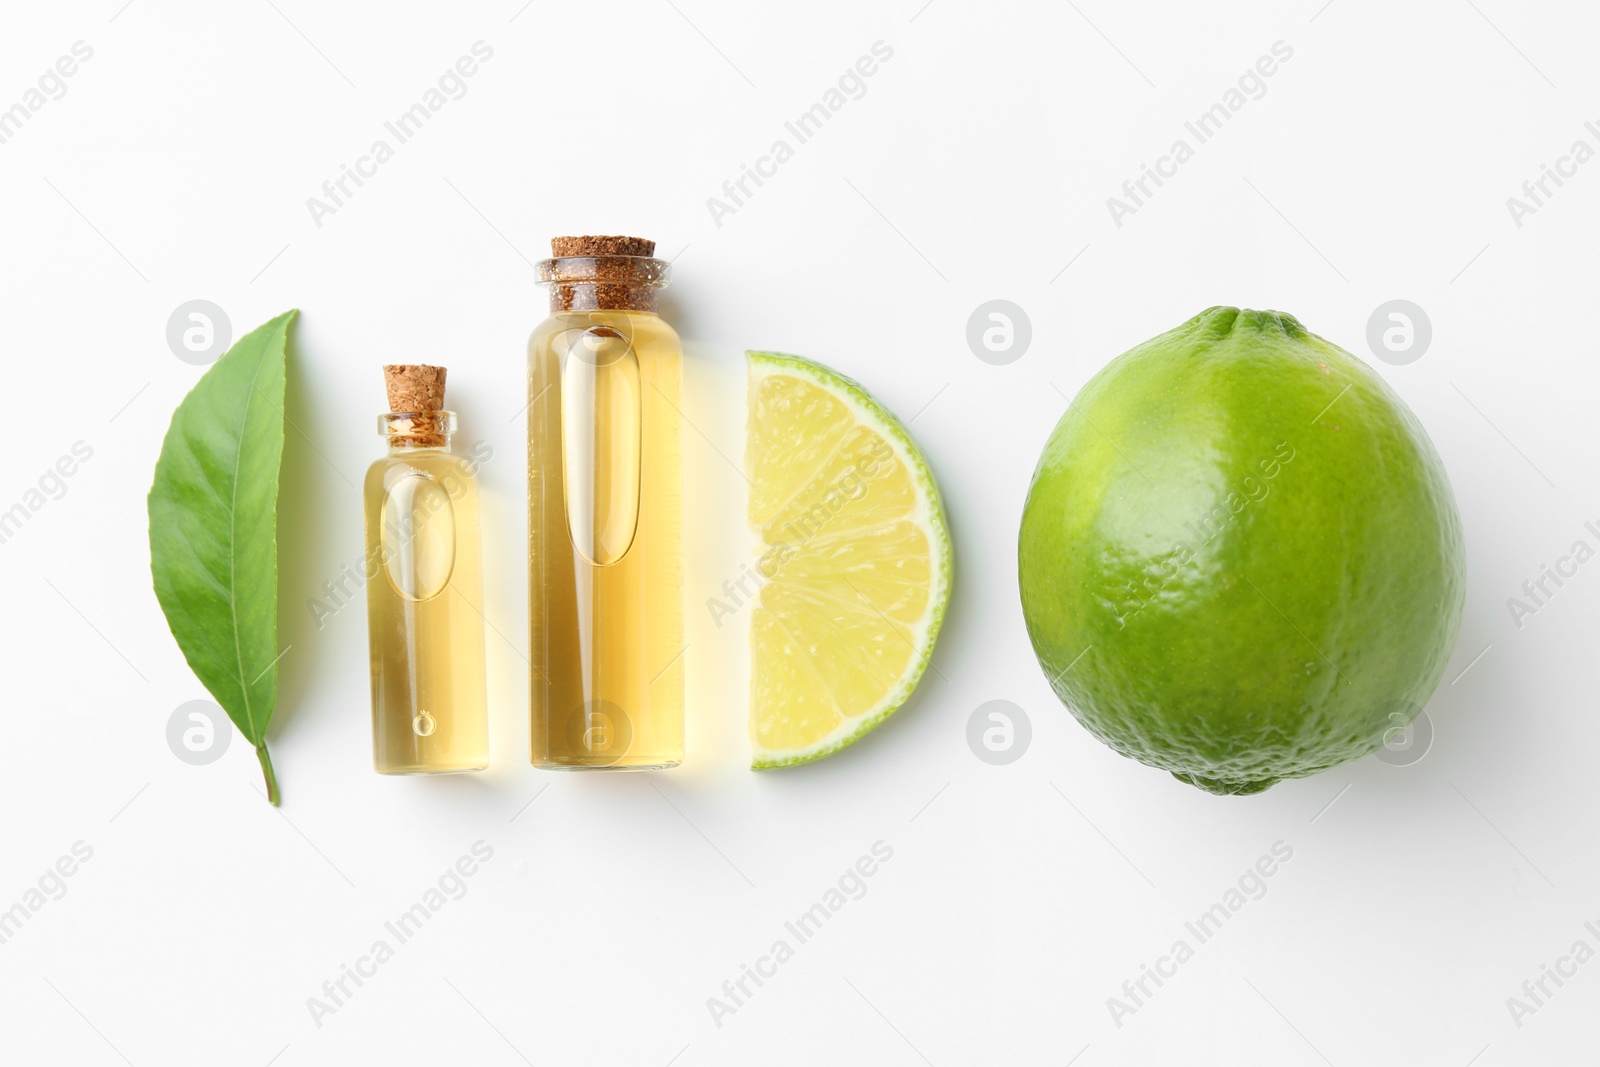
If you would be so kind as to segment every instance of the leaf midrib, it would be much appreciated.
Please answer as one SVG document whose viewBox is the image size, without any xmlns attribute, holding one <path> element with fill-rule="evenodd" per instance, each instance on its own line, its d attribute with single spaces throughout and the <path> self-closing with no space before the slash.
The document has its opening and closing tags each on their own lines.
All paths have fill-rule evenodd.
<svg viewBox="0 0 1600 1067">
<path fill-rule="evenodd" d="M 229 608 L 235 646 L 236 660 L 246 718 L 250 725 L 251 733 L 257 732 L 250 692 L 251 684 L 245 678 L 238 612 L 239 601 L 236 578 L 236 524 L 238 508 L 237 502 L 240 466 L 245 448 L 245 426 L 257 392 L 256 384 L 261 370 L 268 360 L 265 349 L 250 379 L 250 387 L 236 432 L 237 444 L 230 495 L 229 520 Z M 251 736 L 252 743 L 259 743 L 260 739 Z"/>
</svg>

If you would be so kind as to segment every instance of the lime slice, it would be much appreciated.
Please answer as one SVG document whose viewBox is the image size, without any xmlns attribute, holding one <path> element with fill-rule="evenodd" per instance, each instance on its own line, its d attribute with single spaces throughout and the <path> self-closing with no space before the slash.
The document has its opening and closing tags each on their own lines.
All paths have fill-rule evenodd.
<svg viewBox="0 0 1600 1067">
<path fill-rule="evenodd" d="M 764 585 L 752 616 L 751 723 L 754 769 L 777 768 L 814 760 L 840 751 L 876 727 L 908 699 L 928 665 L 950 594 L 952 549 L 940 496 L 927 462 L 901 423 L 855 382 L 815 362 L 788 355 L 750 351 L 746 467 L 751 483 L 748 518 L 760 541 L 758 571 Z"/>
</svg>

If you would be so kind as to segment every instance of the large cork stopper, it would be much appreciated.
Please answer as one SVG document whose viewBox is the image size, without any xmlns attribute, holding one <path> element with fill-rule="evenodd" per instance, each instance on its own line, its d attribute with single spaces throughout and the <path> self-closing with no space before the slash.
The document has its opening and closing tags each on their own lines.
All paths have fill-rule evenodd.
<svg viewBox="0 0 1600 1067">
<path fill-rule="evenodd" d="M 608 309 L 656 311 L 657 291 L 665 275 L 665 265 L 654 259 L 655 242 L 637 237 L 591 235 L 556 237 L 550 242 L 554 259 L 549 262 L 547 281 L 551 282 L 551 311 Z"/>
<path fill-rule="evenodd" d="M 390 410 L 395 413 L 410 413 L 424 416 L 412 420 L 412 432 L 394 435 L 401 441 L 423 448 L 441 447 L 447 442 L 438 429 L 441 420 L 425 417 L 429 413 L 442 411 L 447 369 L 436 365 L 385 365 L 383 369 Z"/>
<path fill-rule="evenodd" d="M 623 236 L 569 236 L 551 238 L 552 254 L 556 257 L 632 256 L 639 257 L 650 257 L 654 256 L 655 242 L 635 237 Z"/>
</svg>

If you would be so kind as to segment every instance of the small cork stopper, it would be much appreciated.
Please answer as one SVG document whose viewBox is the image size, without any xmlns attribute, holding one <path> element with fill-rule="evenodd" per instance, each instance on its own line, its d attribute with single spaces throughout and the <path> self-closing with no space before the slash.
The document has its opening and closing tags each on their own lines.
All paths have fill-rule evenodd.
<svg viewBox="0 0 1600 1067">
<path fill-rule="evenodd" d="M 552 254 L 557 257 L 631 256 L 650 257 L 654 256 L 655 242 L 640 238 L 625 236 L 567 236 L 551 238 Z"/>
<path fill-rule="evenodd" d="M 383 369 L 390 410 L 395 413 L 426 413 L 442 411 L 447 369 L 438 365 L 385 365 Z M 400 440 L 418 447 L 442 447 L 445 443 L 445 437 L 438 432 L 435 420 L 427 418 L 413 420 L 413 433 L 395 435 Z"/>
<path fill-rule="evenodd" d="M 591 236 L 554 237 L 550 243 L 555 257 L 550 263 L 551 311 L 619 309 L 655 312 L 657 306 L 661 266 L 654 261 L 655 241 L 629 236 Z M 574 259 L 575 263 L 563 264 L 562 259 Z"/>
<path fill-rule="evenodd" d="M 447 368 L 427 365 L 387 365 L 383 366 L 390 410 L 397 413 L 442 410 Z"/>
</svg>

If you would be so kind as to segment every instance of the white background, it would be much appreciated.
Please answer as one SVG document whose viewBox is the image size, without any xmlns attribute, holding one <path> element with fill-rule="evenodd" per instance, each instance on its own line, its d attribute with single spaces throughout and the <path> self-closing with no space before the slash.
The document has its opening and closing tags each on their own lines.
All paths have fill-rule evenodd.
<svg viewBox="0 0 1600 1067">
<path fill-rule="evenodd" d="M 1598 921 L 1595 563 L 1517 627 L 1506 602 L 1600 520 L 1593 430 L 1600 163 L 1587 165 L 1519 228 L 1505 202 L 1598 120 L 1594 12 L 1553 2 L 1031 3 L 466 2 L 443 6 L 97 0 L 11 8 L 0 41 L 0 107 L 12 105 L 79 39 L 94 56 L 0 151 L 7 447 L 0 510 L 18 502 L 77 440 L 94 454 L 0 551 L 6 606 L 0 910 L 15 903 L 79 840 L 94 854 L 0 951 L 0 1053 L 7 1062 L 86 1064 L 585 1063 L 626 1064 L 1521 1064 L 1589 1061 L 1600 963 L 1588 963 L 1519 1028 L 1506 1003 Z M 1070 395 L 1110 357 L 1216 303 L 1282 309 L 1372 363 L 1427 425 L 1456 486 L 1471 571 L 1462 636 L 1430 712 L 1433 748 L 1410 767 L 1368 759 L 1249 798 L 1213 798 L 1099 746 L 1053 698 L 1026 639 L 1015 583 L 1015 534 L 1033 462 Z M 678 261 L 669 315 L 699 352 L 687 366 L 689 761 L 670 774 L 558 776 L 527 766 L 522 351 L 544 305 L 530 268 L 555 233 L 643 233 Z M 813 767 L 762 775 L 746 771 L 744 630 L 703 605 L 747 559 L 741 480 L 743 347 L 806 353 L 857 377 L 911 424 L 944 486 L 959 575 L 933 669 L 903 713 L 851 751 Z M 285 804 L 269 808 L 248 743 L 203 768 L 175 759 L 164 732 L 177 705 L 206 695 L 187 669 L 150 591 L 144 498 L 170 413 L 201 373 L 167 348 L 168 315 L 196 297 L 224 307 L 235 334 L 296 306 L 281 540 L 282 693 L 270 737 Z M 483 441 L 494 765 L 476 779 L 387 779 L 371 773 L 364 612 L 359 602 L 316 629 L 305 602 L 361 552 L 358 479 L 382 446 L 373 429 L 384 362 L 445 362 L 463 442 Z M 1119 229 L 1105 203 L 1281 39 L 1294 56 L 1196 157 Z M 318 228 L 305 204 L 480 39 L 494 56 L 397 156 Z M 319 1028 L 307 1002 L 480 839 L 494 855 L 445 909 Z M 815 138 L 719 227 L 705 205 L 880 39 L 894 54 Z M 894 854 L 829 924 L 719 1027 L 706 1005 L 880 839 Z M 1139 1011 L 1116 1025 L 1107 1005 L 1280 840 L 1294 858 Z M 1415 364 L 1379 363 L 1364 339 L 1373 308 L 1400 297 L 1427 310 L 1435 338 Z M 967 349 L 967 316 L 992 297 L 1026 308 L 1034 340 L 1020 361 L 993 367 Z M 972 709 L 1001 698 L 1027 710 L 1033 745 L 1010 767 L 980 763 L 964 740 Z"/>
</svg>

